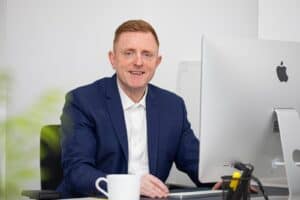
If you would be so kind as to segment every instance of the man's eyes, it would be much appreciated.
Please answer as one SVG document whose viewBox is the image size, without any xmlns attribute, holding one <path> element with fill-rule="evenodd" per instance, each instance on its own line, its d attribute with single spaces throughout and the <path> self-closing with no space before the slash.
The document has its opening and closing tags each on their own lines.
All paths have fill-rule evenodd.
<svg viewBox="0 0 300 200">
<path fill-rule="evenodd" d="M 141 54 L 144 56 L 147 57 L 153 57 L 153 54 L 149 52 L 145 52 Z"/>
<path fill-rule="evenodd" d="M 126 51 L 125 50 L 124 55 L 128 55 L 126 56 L 130 55 L 134 55 L 134 52 L 130 51 Z"/>
<path fill-rule="evenodd" d="M 138 54 L 137 52 L 133 51 L 125 51 L 121 52 L 123 56 L 127 57 L 128 58 L 132 58 L 137 56 Z M 154 53 L 146 51 L 145 52 L 141 52 L 140 56 L 145 59 L 148 60 L 152 59 L 153 57 L 154 59 Z"/>
</svg>

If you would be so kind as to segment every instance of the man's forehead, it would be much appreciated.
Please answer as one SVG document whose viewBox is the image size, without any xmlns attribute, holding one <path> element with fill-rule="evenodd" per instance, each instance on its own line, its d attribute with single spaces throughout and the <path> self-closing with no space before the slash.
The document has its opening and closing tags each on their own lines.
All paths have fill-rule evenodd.
<svg viewBox="0 0 300 200">
<path fill-rule="evenodd" d="M 151 32 L 142 32 L 138 31 L 140 32 L 124 32 L 120 34 L 118 40 L 116 41 L 121 40 L 134 38 L 149 39 L 153 39 L 154 43 L 155 41 L 156 43 L 155 38 Z"/>
<path fill-rule="evenodd" d="M 147 49 L 158 49 L 158 47 L 155 39 L 152 33 L 150 32 L 124 32 L 120 34 L 118 39 L 115 43 L 114 46 L 120 47 L 123 48 L 121 49 L 126 48 L 143 47 Z"/>
</svg>

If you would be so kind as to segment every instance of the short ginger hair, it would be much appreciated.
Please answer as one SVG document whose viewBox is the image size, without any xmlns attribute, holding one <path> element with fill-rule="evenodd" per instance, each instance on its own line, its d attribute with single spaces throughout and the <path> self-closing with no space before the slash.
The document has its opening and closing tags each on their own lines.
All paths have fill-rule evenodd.
<svg viewBox="0 0 300 200">
<path fill-rule="evenodd" d="M 114 37 L 113 44 L 115 45 L 119 38 L 122 33 L 127 32 L 142 32 L 146 33 L 150 32 L 154 37 L 157 44 L 159 47 L 159 42 L 158 37 L 155 30 L 154 29 L 148 22 L 138 19 L 140 20 L 129 20 L 123 23 L 116 29 Z"/>
</svg>

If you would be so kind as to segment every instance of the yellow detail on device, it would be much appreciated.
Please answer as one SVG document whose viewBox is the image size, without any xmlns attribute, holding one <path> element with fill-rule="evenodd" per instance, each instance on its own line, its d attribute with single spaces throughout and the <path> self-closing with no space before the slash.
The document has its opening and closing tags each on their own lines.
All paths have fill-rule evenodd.
<svg viewBox="0 0 300 200">
<path fill-rule="evenodd" d="M 237 171 L 235 171 L 234 173 L 233 171 L 232 179 L 229 186 L 234 192 L 236 190 L 240 180 L 239 180 L 241 176 L 241 173 Z"/>
</svg>

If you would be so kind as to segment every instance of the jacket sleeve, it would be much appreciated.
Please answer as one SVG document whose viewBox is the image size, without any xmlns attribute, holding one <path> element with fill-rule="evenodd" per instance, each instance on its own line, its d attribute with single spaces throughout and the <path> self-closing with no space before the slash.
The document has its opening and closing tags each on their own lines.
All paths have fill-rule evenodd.
<svg viewBox="0 0 300 200">
<path fill-rule="evenodd" d="M 64 173 L 64 179 L 69 191 L 73 194 L 77 194 L 89 196 L 95 196 L 98 192 L 94 185 L 97 178 L 106 176 L 107 175 L 100 170 L 95 168 L 96 148 L 97 143 L 95 135 L 95 126 L 92 118 L 88 114 L 86 106 L 82 105 L 79 99 L 74 92 L 66 95 L 66 100 L 61 118 L 62 150 L 62 166 Z M 107 186 L 103 185 L 101 186 L 105 188 Z"/>
<path fill-rule="evenodd" d="M 196 137 L 187 118 L 187 113 L 185 105 L 183 100 L 181 98 L 181 107 L 183 111 L 182 120 L 182 132 L 179 147 L 176 154 L 175 163 L 177 168 L 182 171 L 186 173 L 195 184 L 199 187 L 211 187 L 215 184 L 213 183 L 205 183 L 205 184 L 200 182 L 198 177 L 199 157 L 199 141 Z"/>
</svg>

